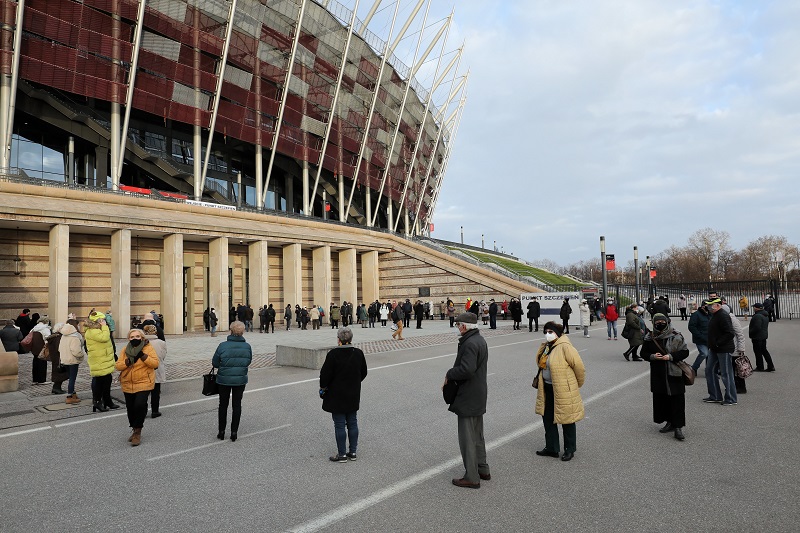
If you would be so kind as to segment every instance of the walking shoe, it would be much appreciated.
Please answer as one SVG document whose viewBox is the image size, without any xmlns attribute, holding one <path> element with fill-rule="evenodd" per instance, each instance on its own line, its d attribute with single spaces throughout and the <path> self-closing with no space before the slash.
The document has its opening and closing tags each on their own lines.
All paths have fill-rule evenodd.
<svg viewBox="0 0 800 533">
<path fill-rule="evenodd" d="M 479 476 L 481 480 L 487 481 L 491 480 L 491 474 L 486 473 L 488 474 L 479 473 Z"/>
<path fill-rule="evenodd" d="M 457 478 L 452 479 L 452 484 L 459 487 L 467 488 L 480 489 L 480 483 L 478 482 L 474 483 L 462 478 L 459 479 Z"/>
<path fill-rule="evenodd" d="M 675 428 L 674 435 L 675 439 L 681 441 L 685 440 L 685 437 L 683 433 L 682 428 Z"/>
<path fill-rule="evenodd" d="M 559 457 L 559 453 L 558 452 L 549 450 L 545 448 L 545 449 L 535 451 L 536 455 L 542 456 L 555 457 Z"/>
<path fill-rule="evenodd" d="M 357 460 L 357 456 L 356 453 L 352 452 L 350 452 L 346 454 L 347 458 L 351 461 L 355 461 Z"/>
<path fill-rule="evenodd" d="M 707 397 L 702 399 L 702 401 L 706 403 L 722 403 L 722 400 L 720 400 L 714 399 L 710 397 Z"/>
<path fill-rule="evenodd" d="M 625 352 L 622 354 L 626 361 L 630 361 L 629 355 L 631 355 L 627 352 Z"/>
<path fill-rule="evenodd" d="M 633 361 L 642 361 L 644 360 L 640 357 L 637 356 L 632 358 Z"/>
<path fill-rule="evenodd" d="M 733 402 L 723 401 L 722 404 L 722 406 L 728 406 L 737 405 L 737 402 Z"/>
<path fill-rule="evenodd" d="M 63 390 L 59 387 L 57 387 L 54 385 L 51 391 L 52 394 L 54 395 L 58 395 L 65 394 L 65 391 Z"/>
<path fill-rule="evenodd" d="M 770 367 L 772 368 L 768 368 L 767 367 L 766 372 L 774 372 L 776 371 L 775 367 Z"/>
<path fill-rule="evenodd" d="M 345 463 L 349 460 L 348 459 L 347 455 L 340 455 L 339 454 L 329 457 L 329 460 L 333 462 Z"/>
<path fill-rule="evenodd" d="M 671 422 L 667 422 L 659 431 L 661 433 L 667 433 L 674 430 L 678 431 L 676 430 L 678 429 L 674 428 Z"/>
</svg>

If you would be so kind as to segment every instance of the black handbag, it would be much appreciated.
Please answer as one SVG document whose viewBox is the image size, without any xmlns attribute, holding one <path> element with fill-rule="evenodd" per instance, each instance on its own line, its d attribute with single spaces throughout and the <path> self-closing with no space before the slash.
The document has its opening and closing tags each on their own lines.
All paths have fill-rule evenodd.
<svg viewBox="0 0 800 533">
<path fill-rule="evenodd" d="M 218 385 L 216 379 L 217 375 L 212 367 L 211 371 L 203 376 L 203 383 L 202 394 L 205 396 L 211 396 L 219 394 Z"/>
<path fill-rule="evenodd" d="M 453 403 L 457 395 L 458 390 L 460 384 L 456 381 L 448 380 L 446 384 L 443 386 L 442 391 L 444 402 L 449 405 Z"/>
</svg>

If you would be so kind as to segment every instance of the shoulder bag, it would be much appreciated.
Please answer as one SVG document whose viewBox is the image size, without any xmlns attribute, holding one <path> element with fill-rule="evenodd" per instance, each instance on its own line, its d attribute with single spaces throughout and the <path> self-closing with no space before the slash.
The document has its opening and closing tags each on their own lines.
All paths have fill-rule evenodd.
<svg viewBox="0 0 800 533">
<path fill-rule="evenodd" d="M 213 367 L 212 367 L 211 371 L 203 376 L 203 383 L 202 394 L 205 396 L 211 396 L 219 394 L 218 385 L 216 379 L 217 376 Z"/>
<path fill-rule="evenodd" d="M 458 390 L 460 385 L 458 381 L 448 380 L 446 384 L 443 386 L 442 391 L 444 402 L 449 405 L 453 403 L 457 395 Z"/>
<path fill-rule="evenodd" d="M 675 372 L 674 376 L 677 377 L 681 375 L 683 376 L 684 385 L 689 386 L 694 385 L 695 377 L 694 369 L 684 361 L 680 361 L 667 361 L 668 365 L 668 374 L 671 375 Z M 660 344 L 653 336 L 652 340 L 663 354 L 668 353 Z M 679 369 L 680 373 L 677 373 Z"/>
</svg>

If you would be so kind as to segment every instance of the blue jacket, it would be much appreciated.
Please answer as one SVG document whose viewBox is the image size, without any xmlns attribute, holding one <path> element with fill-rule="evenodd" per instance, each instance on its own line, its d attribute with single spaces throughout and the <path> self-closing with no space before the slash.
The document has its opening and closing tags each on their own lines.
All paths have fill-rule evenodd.
<svg viewBox="0 0 800 533">
<path fill-rule="evenodd" d="M 229 335 L 226 341 L 222 342 L 217 348 L 212 359 L 212 364 L 214 368 L 218 368 L 217 383 L 221 385 L 229 386 L 233 387 L 246 385 L 248 381 L 248 368 L 252 360 L 252 351 L 251 347 L 242 336 Z"/>
<path fill-rule="evenodd" d="M 689 331 L 692 333 L 692 342 L 696 344 L 708 345 L 708 326 L 710 319 L 709 313 L 699 310 L 691 314 L 688 326 Z"/>
</svg>

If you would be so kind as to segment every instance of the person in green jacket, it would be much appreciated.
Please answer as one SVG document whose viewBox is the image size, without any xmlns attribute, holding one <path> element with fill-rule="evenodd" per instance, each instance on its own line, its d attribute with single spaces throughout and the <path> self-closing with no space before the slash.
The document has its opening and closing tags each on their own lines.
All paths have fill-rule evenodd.
<svg viewBox="0 0 800 533">
<path fill-rule="evenodd" d="M 236 442 L 241 415 L 241 403 L 245 387 L 248 381 L 248 368 L 252 360 L 252 348 L 244 339 L 245 325 L 240 321 L 234 321 L 230 326 L 230 334 L 225 341 L 218 346 L 212 358 L 212 367 L 219 369 L 216 379 L 219 391 L 218 426 L 218 439 L 224 440 L 227 421 L 227 412 L 231 395 L 233 399 L 230 437 L 232 442 Z"/>
<path fill-rule="evenodd" d="M 87 358 L 92 378 L 93 411 L 105 412 L 111 409 L 116 409 L 120 407 L 113 403 L 110 392 L 112 381 L 112 374 L 115 369 L 115 363 L 114 350 L 109 328 L 103 313 L 94 311 L 90 314 L 84 334 L 87 350 Z"/>
</svg>

